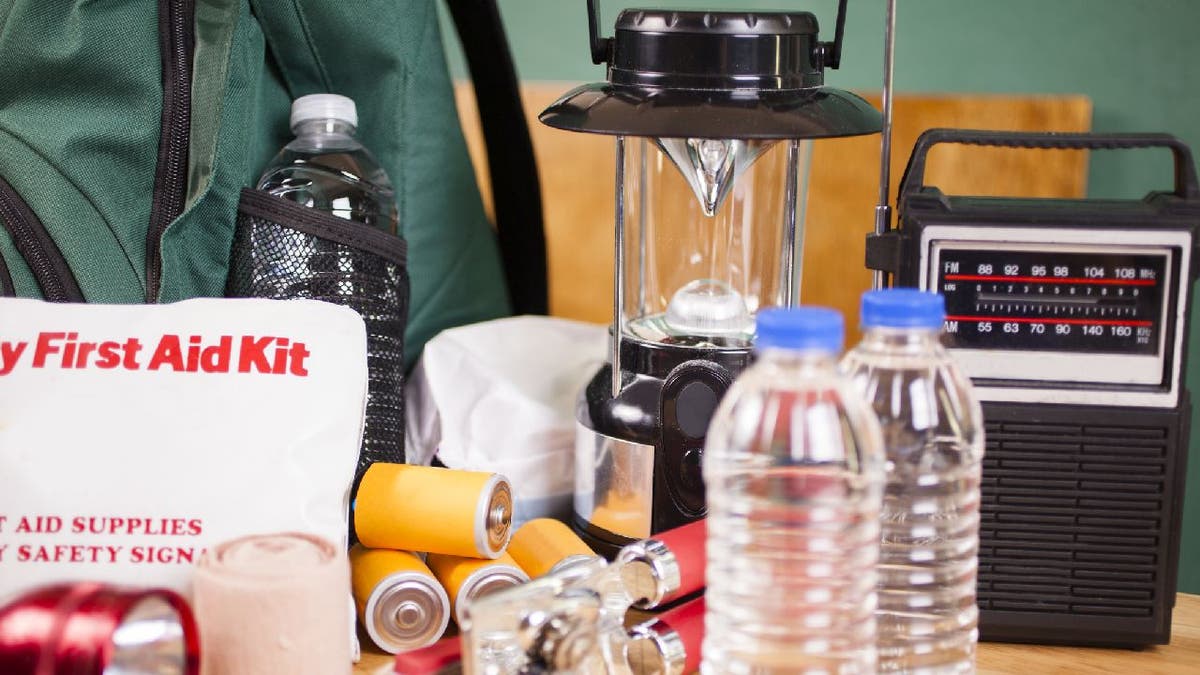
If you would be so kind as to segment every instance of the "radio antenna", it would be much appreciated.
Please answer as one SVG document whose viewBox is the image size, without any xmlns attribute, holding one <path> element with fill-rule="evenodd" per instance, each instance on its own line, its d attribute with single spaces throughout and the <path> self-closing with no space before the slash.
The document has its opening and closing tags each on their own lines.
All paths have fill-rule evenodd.
<svg viewBox="0 0 1200 675">
<path fill-rule="evenodd" d="M 875 235 L 882 235 L 890 229 L 891 219 L 891 209 L 889 205 L 890 189 L 890 168 L 893 106 L 892 93 L 893 80 L 894 40 L 896 21 L 896 0 L 887 0 L 884 53 L 884 72 L 882 96 L 883 116 L 881 135 L 881 162 L 879 199 L 875 211 Z M 884 272 L 877 270 L 873 273 L 872 289 L 882 289 L 885 281 Z"/>
</svg>

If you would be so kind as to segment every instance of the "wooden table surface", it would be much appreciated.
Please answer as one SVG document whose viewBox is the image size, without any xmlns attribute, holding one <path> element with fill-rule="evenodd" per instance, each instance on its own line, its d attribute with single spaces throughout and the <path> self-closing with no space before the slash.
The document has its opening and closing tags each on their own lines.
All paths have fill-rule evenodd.
<svg viewBox="0 0 1200 675">
<path fill-rule="evenodd" d="M 1170 645 L 1148 648 L 1143 651 L 988 643 L 979 644 L 977 671 L 982 675 L 1001 674 L 1038 675 L 1110 673 L 1116 675 L 1200 674 L 1200 596 L 1179 594 L 1173 617 L 1172 639 Z M 355 675 L 380 675 L 390 672 L 391 657 L 376 650 L 373 645 L 364 644 L 364 657 L 354 670 Z"/>
</svg>

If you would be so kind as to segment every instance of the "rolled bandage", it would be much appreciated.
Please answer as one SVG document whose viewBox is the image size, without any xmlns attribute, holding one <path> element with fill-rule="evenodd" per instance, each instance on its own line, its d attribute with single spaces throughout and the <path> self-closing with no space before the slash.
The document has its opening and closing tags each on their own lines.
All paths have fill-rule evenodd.
<svg viewBox="0 0 1200 675">
<path fill-rule="evenodd" d="M 561 565 L 583 557 L 588 557 L 596 555 L 568 526 L 557 520 L 549 518 L 541 518 L 527 521 L 513 535 L 508 547 L 507 552 L 524 571 L 533 579 L 555 571 Z"/>
<path fill-rule="evenodd" d="M 366 548 L 358 544 L 350 550 L 353 591 L 360 619 L 367 633 L 379 648 L 393 654 L 429 645 L 437 641 L 446 632 L 451 612 L 451 601 L 444 588 L 425 563 L 415 554 L 405 551 Z"/>
<path fill-rule="evenodd" d="M 347 622 L 346 598 L 351 588 L 346 554 L 341 548 L 319 537 L 297 533 L 249 536 L 220 544 L 206 552 L 196 569 L 194 579 L 194 608 L 200 631 L 202 650 L 201 675 L 237 675 L 245 673 L 289 675 L 300 672 L 350 674 L 352 651 Z"/>
<path fill-rule="evenodd" d="M 427 555 L 427 564 L 449 594 L 456 622 L 461 626 L 465 607 L 478 598 L 493 592 L 528 582 L 530 578 L 508 554 L 494 560 L 432 554 Z"/>
<path fill-rule="evenodd" d="M 369 548 L 420 551 L 468 557 L 495 559 L 504 551 L 510 539 L 513 507 L 511 487 L 507 479 L 498 474 L 389 463 L 376 463 L 365 472 L 357 493 L 354 510 L 355 529 L 360 543 Z"/>
</svg>

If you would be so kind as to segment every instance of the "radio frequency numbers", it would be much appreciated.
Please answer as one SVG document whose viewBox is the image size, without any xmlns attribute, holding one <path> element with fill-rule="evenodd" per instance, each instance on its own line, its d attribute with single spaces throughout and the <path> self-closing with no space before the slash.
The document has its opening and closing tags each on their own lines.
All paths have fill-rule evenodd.
<svg viewBox="0 0 1200 675">
<path fill-rule="evenodd" d="M 1139 283 L 1145 285 L 1153 285 L 1157 281 L 1158 270 L 1153 267 L 1139 267 L 1135 265 L 1084 265 L 1078 268 L 1079 277 L 1072 277 L 1072 265 L 1029 264 L 1025 266 L 1016 263 L 1006 264 L 981 263 L 975 266 L 973 274 L 958 261 L 946 261 L 943 270 L 946 277 L 995 279 L 1054 281 L 1061 283 Z"/>
<path fill-rule="evenodd" d="M 944 252 L 939 266 L 939 288 L 947 298 L 946 331 L 958 345 L 985 348 L 1147 352 L 1155 348 L 1158 313 L 1159 283 L 1166 266 L 1163 256 L 1071 253 L 1059 254 L 1036 251 L 997 251 L 965 250 Z"/>
<path fill-rule="evenodd" d="M 1048 325 L 1053 325 L 1055 335 L 1071 335 L 1077 326 L 1081 335 L 1100 337 L 1106 335 L 1123 338 L 1135 337 L 1138 344 L 1149 344 L 1151 333 L 1152 323 L 1148 321 L 1122 322 L 1084 320 L 1028 319 L 1022 318 L 948 315 L 946 319 L 946 331 L 955 334 L 959 332 L 959 322 L 972 322 L 976 324 L 976 330 L 981 333 L 988 333 L 998 330 L 1008 334 L 1018 334 L 1024 331 L 1034 335 L 1046 334 Z"/>
</svg>

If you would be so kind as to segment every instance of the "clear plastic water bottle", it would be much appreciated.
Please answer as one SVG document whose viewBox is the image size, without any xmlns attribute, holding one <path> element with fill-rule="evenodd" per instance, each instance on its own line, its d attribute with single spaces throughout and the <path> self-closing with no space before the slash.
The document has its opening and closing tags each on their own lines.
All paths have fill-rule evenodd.
<svg viewBox="0 0 1200 675">
<path fill-rule="evenodd" d="M 875 569 L 879 547 L 879 516 L 884 476 L 880 430 L 870 408 L 836 366 L 843 339 L 843 320 L 837 311 L 822 308 L 766 309 L 757 315 L 756 362 L 735 381 L 718 408 L 708 432 L 703 465 L 708 504 L 705 636 L 702 649 L 702 674 L 824 673 L 844 675 L 875 672 Z"/>
<path fill-rule="evenodd" d="M 363 319 L 367 329 L 368 386 L 362 443 L 355 483 L 373 462 L 403 463 L 405 459 L 404 360 L 404 336 L 409 299 L 406 243 L 397 235 L 398 217 L 393 188 L 378 160 L 354 137 L 358 120 L 354 102 L 345 96 L 315 93 L 293 101 L 290 122 L 296 137 L 280 151 L 265 170 L 256 187 L 271 196 L 249 193 L 252 207 L 239 214 L 232 250 L 227 295 L 232 297 L 309 298 L 352 307 Z M 281 199 L 323 213 L 314 219 L 302 209 L 274 203 Z"/>
<path fill-rule="evenodd" d="M 264 171 L 257 187 L 279 197 L 393 234 L 397 233 L 397 212 L 392 185 L 384 170 L 373 156 L 354 136 L 358 121 L 354 100 L 336 94 L 313 94 L 296 99 L 291 107 L 290 126 L 296 137 L 281 150 Z"/>
<path fill-rule="evenodd" d="M 863 341 L 843 359 L 843 369 L 874 408 L 883 432 L 888 471 L 882 517 L 878 620 L 880 673 L 974 673 L 977 636 L 976 580 L 981 470 L 983 451 L 982 413 L 968 378 L 963 375 L 939 341 L 945 315 L 943 296 L 908 288 L 866 292 L 862 301 Z"/>
</svg>

